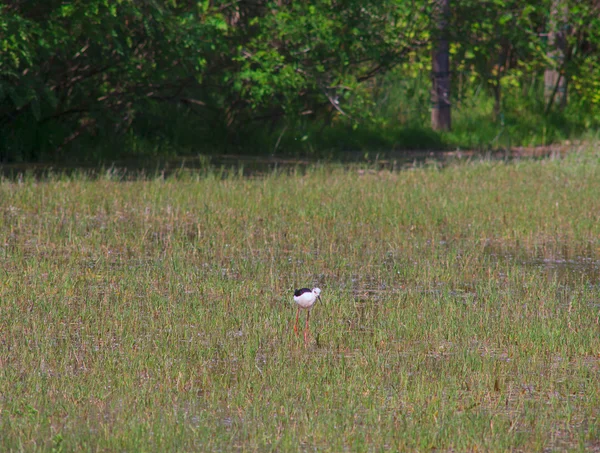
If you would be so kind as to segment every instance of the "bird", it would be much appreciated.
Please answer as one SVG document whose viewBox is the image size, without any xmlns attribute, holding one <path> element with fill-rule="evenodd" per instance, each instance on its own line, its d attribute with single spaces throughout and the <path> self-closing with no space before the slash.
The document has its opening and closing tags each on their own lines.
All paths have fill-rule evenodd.
<svg viewBox="0 0 600 453">
<path fill-rule="evenodd" d="M 317 300 L 321 301 L 320 295 L 321 293 L 321 289 L 316 287 L 312 289 L 306 288 L 296 289 L 294 292 L 294 300 L 298 306 L 294 329 L 295 333 L 298 334 L 298 322 L 301 308 L 307 310 L 306 321 L 304 335 L 305 343 L 308 343 L 308 335 L 310 311 Z"/>
</svg>

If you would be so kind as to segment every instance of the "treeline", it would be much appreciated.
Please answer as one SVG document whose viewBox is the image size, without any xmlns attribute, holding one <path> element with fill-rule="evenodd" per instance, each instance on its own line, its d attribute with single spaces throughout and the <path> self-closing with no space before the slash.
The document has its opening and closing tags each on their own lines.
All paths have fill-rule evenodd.
<svg viewBox="0 0 600 453">
<path fill-rule="evenodd" d="M 121 0 L 11 0 L 0 5 L 0 157 L 1 161 L 56 159 L 67 156 L 86 157 L 95 144 L 115 144 L 115 137 L 147 136 L 169 138 L 175 148 L 183 135 L 192 134 L 187 144 L 215 145 L 257 130 L 265 131 L 279 144 L 287 128 L 299 123 L 318 125 L 319 130 L 336 123 L 355 128 L 403 124 L 402 104 L 394 114 L 378 108 L 386 96 L 381 87 L 401 93 L 405 85 L 393 80 L 427 80 L 427 97 L 438 105 L 442 95 L 452 110 L 466 97 L 483 89 L 494 100 L 493 119 L 500 117 L 505 96 L 520 96 L 541 80 L 545 90 L 536 90 L 534 109 L 546 116 L 575 103 L 579 112 L 597 121 L 600 102 L 600 1 L 567 0 L 413 1 L 395 0 L 235 1 Z M 448 68 L 432 72 L 432 54 L 442 61 L 447 48 Z M 432 81 L 450 90 L 431 89 Z"/>
</svg>

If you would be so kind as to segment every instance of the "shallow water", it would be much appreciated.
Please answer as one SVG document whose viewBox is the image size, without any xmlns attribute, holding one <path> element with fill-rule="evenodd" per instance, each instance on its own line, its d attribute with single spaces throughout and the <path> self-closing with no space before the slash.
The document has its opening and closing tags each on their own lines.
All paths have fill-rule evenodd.
<svg viewBox="0 0 600 453">
<path fill-rule="evenodd" d="M 556 282 L 560 284 L 569 286 L 585 284 L 596 287 L 600 286 L 600 258 L 596 252 L 596 248 L 590 243 L 583 246 L 575 246 L 565 243 L 547 243 L 536 246 L 532 251 L 521 247 L 496 244 L 490 242 L 484 247 L 483 254 L 491 259 L 514 263 L 529 268 L 534 268 L 547 277 L 549 282 Z"/>
</svg>

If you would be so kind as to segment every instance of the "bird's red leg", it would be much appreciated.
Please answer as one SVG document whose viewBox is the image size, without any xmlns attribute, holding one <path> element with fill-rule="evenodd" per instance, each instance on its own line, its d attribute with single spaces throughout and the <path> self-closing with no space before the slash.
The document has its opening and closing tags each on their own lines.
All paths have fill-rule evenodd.
<svg viewBox="0 0 600 453">
<path fill-rule="evenodd" d="M 309 321 L 310 314 L 310 310 L 307 311 L 305 330 L 304 335 L 305 342 L 307 345 L 308 341 Z"/>
<path fill-rule="evenodd" d="M 299 319 L 300 309 L 298 306 L 297 313 L 297 314 L 294 326 L 294 331 L 297 335 L 298 333 L 298 327 L 297 327 Z"/>
</svg>

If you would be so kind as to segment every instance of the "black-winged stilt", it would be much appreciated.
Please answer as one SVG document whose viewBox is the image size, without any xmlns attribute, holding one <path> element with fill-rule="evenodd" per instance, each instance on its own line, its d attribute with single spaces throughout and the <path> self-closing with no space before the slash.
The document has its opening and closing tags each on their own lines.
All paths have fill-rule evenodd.
<svg viewBox="0 0 600 453">
<path fill-rule="evenodd" d="M 294 300 L 298 306 L 296 318 L 294 328 L 295 333 L 298 334 L 298 324 L 300 309 L 304 309 L 307 310 L 306 322 L 305 327 L 304 335 L 305 343 L 308 343 L 308 335 L 310 311 L 317 299 L 321 300 L 320 298 L 321 288 L 313 288 L 312 290 L 308 288 L 302 288 L 294 291 Z"/>
</svg>

